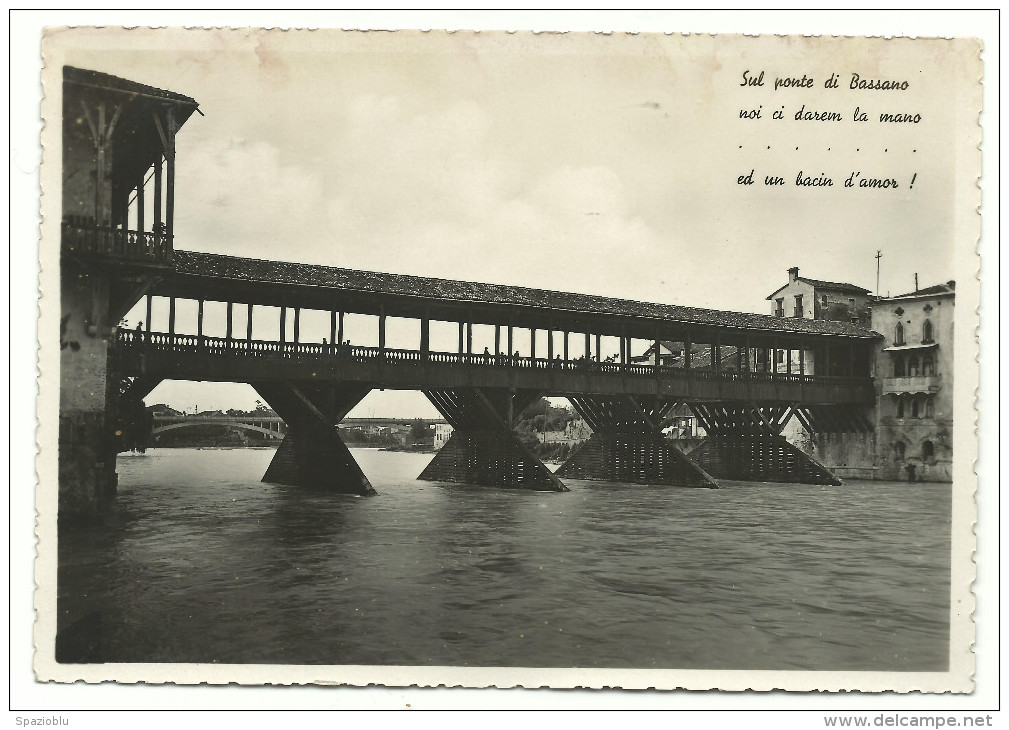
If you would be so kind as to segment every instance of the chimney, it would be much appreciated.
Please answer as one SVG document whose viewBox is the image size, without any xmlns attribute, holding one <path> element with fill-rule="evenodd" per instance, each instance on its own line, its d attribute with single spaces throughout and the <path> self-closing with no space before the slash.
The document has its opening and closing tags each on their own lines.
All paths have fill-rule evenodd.
<svg viewBox="0 0 1009 730">
<path fill-rule="evenodd" d="M 799 267 L 792 267 L 787 270 L 789 277 L 789 281 L 792 282 L 797 281 L 799 272 Z"/>
</svg>

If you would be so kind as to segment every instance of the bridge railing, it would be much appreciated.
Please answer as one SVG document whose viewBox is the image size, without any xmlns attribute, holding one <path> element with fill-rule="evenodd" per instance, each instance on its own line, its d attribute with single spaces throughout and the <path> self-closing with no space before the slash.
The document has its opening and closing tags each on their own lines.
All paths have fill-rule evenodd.
<svg viewBox="0 0 1009 730">
<path fill-rule="evenodd" d="M 284 359 L 334 359 L 357 363 L 416 364 L 461 365 L 561 371 L 628 376 L 645 376 L 705 381 L 816 384 L 849 387 L 865 385 L 867 378 L 814 375 L 793 373 L 716 370 L 708 368 L 688 368 L 637 363 L 601 362 L 585 358 L 569 360 L 486 354 L 437 352 L 339 344 L 301 343 L 239 339 L 175 333 L 149 332 L 119 328 L 116 338 L 117 348 L 147 351 L 187 353 L 204 353 L 224 356 Z"/>
<path fill-rule="evenodd" d="M 65 222 L 62 226 L 62 247 L 65 252 L 109 255 L 127 259 L 171 262 L 173 249 L 171 240 L 167 234 L 148 231 L 136 231 L 117 228 L 77 225 Z"/>
</svg>

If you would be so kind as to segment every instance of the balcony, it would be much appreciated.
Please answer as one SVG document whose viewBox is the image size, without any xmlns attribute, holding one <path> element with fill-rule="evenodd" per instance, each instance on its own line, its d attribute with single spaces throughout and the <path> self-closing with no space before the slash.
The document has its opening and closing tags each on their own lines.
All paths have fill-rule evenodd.
<svg viewBox="0 0 1009 730">
<path fill-rule="evenodd" d="M 94 226 L 86 226 L 64 223 L 62 227 L 62 249 L 65 254 L 84 254 L 104 256 L 135 261 L 145 261 L 155 263 L 171 263 L 173 247 L 171 239 L 167 234 L 148 231 L 136 231 Z"/>
<path fill-rule="evenodd" d="M 910 376 L 882 378 L 882 395 L 894 394 L 898 395 L 905 394 L 927 394 L 939 392 L 941 384 L 941 375 L 922 375 L 920 376 Z"/>
</svg>

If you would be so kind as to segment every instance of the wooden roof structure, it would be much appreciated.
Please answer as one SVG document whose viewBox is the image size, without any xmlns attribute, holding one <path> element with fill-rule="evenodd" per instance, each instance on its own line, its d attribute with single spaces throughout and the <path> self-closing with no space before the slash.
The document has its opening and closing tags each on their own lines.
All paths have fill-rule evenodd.
<svg viewBox="0 0 1009 730">
<path fill-rule="evenodd" d="M 369 314 L 520 327 L 650 339 L 673 339 L 689 330 L 695 341 L 718 332 L 730 339 L 751 336 L 770 342 L 771 338 L 867 341 L 880 337 L 871 330 L 846 322 L 776 317 L 513 286 L 365 271 L 301 263 L 256 259 L 176 249 L 173 271 L 151 292 L 155 295 Z"/>
</svg>

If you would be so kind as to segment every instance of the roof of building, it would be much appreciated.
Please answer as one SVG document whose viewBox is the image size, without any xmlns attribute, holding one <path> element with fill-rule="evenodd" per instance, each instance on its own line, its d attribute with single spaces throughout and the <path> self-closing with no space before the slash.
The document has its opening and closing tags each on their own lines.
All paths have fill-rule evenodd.
<svg viewBox="0 0 1009 730">
<path fill-rule="evenodd" d="M 866 328 L 846 322 L 797 318 L 781 318 L 758 314 L 723 311 L 512 286 L 364 271 L 301 263 L 263 260 L 192 251 L 176 250 L 174 254 L 174 268 L 177 275 L 240 282 L 298 286 L 347 293 L 374 293 L 427 299 L 440 302 L 479 303 L 507 305 L 592 315 L 611 315 L 664 320 L 677 323 L 796 334 L 823 334 L 872 339 L 879 335 Z"/>
<path fill-rule="evenodd" d="M 796 279 L 812 286 L 816 289 L 822 289 L 841 292 L 859 294 L 869 294 L 870 290 L 848 283 L 827 281 L 800 276 Z M 769 300 L 786 288 L 792 282 L 790 281 L 765 298 Z"/>
<path fill-rule="evenodd" d="M 188 105 L 198 106 L 198 102 L 194 99 L 185 95 L 143 84 L 105 73 L 71 66 L 63 66 L 64 81 L 106 89 L 160 98 Z"/>
<path fill-rule="evenodd" d="M 911 292 L 890 297 L 881 297 L 876 301 L 881 301 L 940 295 L 955 294 L 955 281 L 949 281 L 944 284 L 940 284 L 931 286 Z"/>
</svg>

